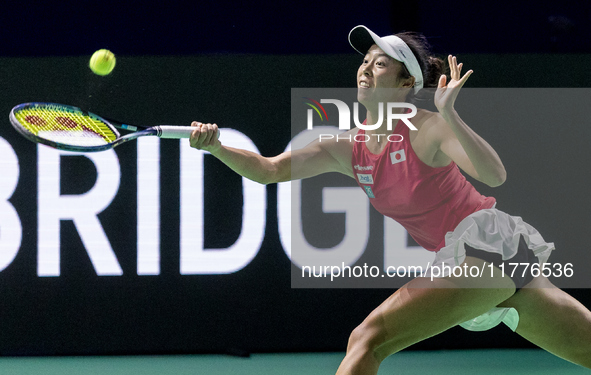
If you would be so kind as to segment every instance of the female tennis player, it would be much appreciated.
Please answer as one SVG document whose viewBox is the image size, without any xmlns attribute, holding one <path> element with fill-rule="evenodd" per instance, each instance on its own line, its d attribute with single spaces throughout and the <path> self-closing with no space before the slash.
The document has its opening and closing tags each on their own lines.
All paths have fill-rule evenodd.
<svg viewBox="0 0 591 375">
<path fill-rule="evenodd" d="M 386 137 L 370 136 L 368 142 L 354 142 L 316 141 L 299 150 L 268 158 L 251 152 L 222 145 L 217 137 L 218 125 L 194 122 L 195 129 L 190 140 L 191 147 L 208 151 L 242 176 L 266 184 L 306 178 L 327 172 L 339 172 L 355 179 L 367 192 L 371 203 L 377 210 L 401 223 L 421 246 L 436 253 L 434 266 L 482 266 L 493 263 L 492 272 L 482 277 L 448 275 L 433 279 L 417 277 L 398 290 L 372 312 L 350 335 L 346 355 L 336 374 L 377 374 L 379 365 L 386 357 L 415 343 L 458 325 L 471 330 L 484 330 L 504 322 L 520 335 L 549 352 L 574 363 L 591 369 L 591 312 L 574 298 L 552 285 L 547 278 L 518 275 L 512 278 L 503 274 L 499 267 L 502 262 L 544 263 L 554 248 L 530 225 L 495 208 L 495 198 L 480 195 L 460 172 L 460 168 L 475 179 L 492 187 L 502 184 L 506 178 L 504 166 L 494 149 L 462 120 L 453 107 L 458 93 L 472 73 L 471 69 L 461 76 L 462 64 L 449 55 L 450 79 L 443 75 L 441 60 L 430 57 L 424 36 L 407 33 L 380 37 L 363 26 L 357 26 L 349 34 L 350 44 L 365 57 L 357 72 L 358 101 L 367 108 L 367 124 L 377 124 L 379 102 L 406 102 L 407 96 L 429 86 L 437 87 L 434 99 L 438 112 L 419 110 L 411 122 L 419 131 L 411 131 L 400 121 L 393 130 L 387 131 L 386 121 L 376 130 L 351 129 L 350 134 L 402 134 L 403 142 L 388 142 Z M 372 174 L 372 184 L 359 180 L 353 166 L 361 166 Z"/>
</svg>

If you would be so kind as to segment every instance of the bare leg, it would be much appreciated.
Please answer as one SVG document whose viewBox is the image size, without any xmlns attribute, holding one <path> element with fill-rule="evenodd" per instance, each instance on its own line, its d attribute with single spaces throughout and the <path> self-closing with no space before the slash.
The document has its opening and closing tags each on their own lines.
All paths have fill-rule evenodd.
<svg viewBox="0 0 591 375">
<path fill-rule="evenodd" d="M 493 277 L 473 278 L 447 278 L 435 279 L 432 283 L 429 279 L 416 278 L 397 291 L 373 311 L 351 334 L 348 345 L 347 353 L 338 370 L 336 375 L 366 375 L 377 374 L 380 363 L 388 356 L 409 346 L 486 312 L 508 298 L 515 293 L 515 286 L 509 278 L 503 277 L 500 270 L 496 269 Z M 469 266 L 480 266 L 485 262 L 477 258 L 467 257 L 465 263 Z"/>
<path fill-rule="evenodd" d="M 505 307 L 514 307 L 519 312 L 520 318 L 516 332 L 528 340 L 546 350 L 564 359 L 591 369 L 591 312 L 573 297 L 552 285 L 547 278 L 541 277 L 535 279 L 513 296 L 499 305 Z"/>
</svg>

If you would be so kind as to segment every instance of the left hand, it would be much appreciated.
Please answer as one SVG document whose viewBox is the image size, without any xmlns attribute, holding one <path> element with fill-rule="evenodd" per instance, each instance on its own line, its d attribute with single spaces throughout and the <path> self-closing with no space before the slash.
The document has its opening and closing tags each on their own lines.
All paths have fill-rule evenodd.
<svg viewBox="0 0 591 375">
<path fill-rule="evenodd" d="M 450 68 L 450 72 L 451 80 L 446 84 L 447 77 L 443 74 L 439 80 L 434 100 L 435 104 L 441 114 L 442 113 L 452 110 L 457 96 L 461 88 L 473 72 L 472 69 L 465 73 L 463 77 L 460 76 L 463 63 L 458 64 L 455 56 L 449 55 L 448 60 Z"/>
</svg>

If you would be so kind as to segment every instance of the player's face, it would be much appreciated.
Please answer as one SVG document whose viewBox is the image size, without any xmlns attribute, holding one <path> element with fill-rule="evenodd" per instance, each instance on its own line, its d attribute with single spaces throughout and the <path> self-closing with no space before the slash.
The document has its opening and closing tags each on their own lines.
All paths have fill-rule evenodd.
<svg viewBox="0 0 591 375">
<path fill-rule="evenodd" d="M 401 100 L 404 101 L 405 95 L 404 90 L 391 90 L 395 88 L 403 88 L 404 80 L 399 79 L 403 67 L 402 63 L 392 58 L 386 54 L 377 45 L 373 45 L 368 51 L 364 58 L 362 63 L 358 70 L 357 76 L 358 92 L 358 101 L 366 106 L 374 103 Z"/>
</svg>

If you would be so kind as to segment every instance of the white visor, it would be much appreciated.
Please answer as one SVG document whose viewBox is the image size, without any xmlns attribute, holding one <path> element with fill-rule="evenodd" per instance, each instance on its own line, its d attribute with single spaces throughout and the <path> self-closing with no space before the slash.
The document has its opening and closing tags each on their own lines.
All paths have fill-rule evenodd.
<svg viewBox="0 0 591 375">
<path fill-rule="evenodd" d="M 414 92 L 417 93 L 423 86 L 423 75 L 419 64 L 414 54 L 405 42 L 400 38 L 394 35 L 391 35 L 381 38 L 363 25 L 359 25 L 352 29 L 349 34 L 349 42 L 353 48 L 364 56 L 374 43 L 388 55 L 398 61 L 402 62 L 406 67 L 411 75 L 415 77 Z"/>
</svg>

